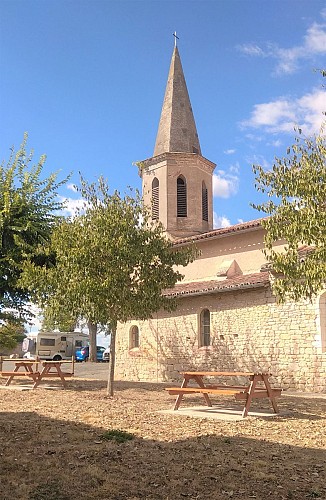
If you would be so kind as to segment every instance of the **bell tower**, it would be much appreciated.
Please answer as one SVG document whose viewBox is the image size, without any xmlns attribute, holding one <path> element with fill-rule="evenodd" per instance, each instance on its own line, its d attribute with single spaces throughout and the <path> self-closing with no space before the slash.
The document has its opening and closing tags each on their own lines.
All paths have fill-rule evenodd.
<svg viewBox="0 0 326 500">
<path fill-rule="evenodd" d="M 170 67 L 153 156 L 141 162 L 140 174 L 142 178 L 142 190 L 145 203 L 150 207 L 153 221 L 160 220 L 168 234 L 173 239 L 181 238 L 207 232 L 213 229 L 212 184 L 213 172 L 216 165 L 202 156 L 198 135 L 179 54 L 178 48 L 175 44 Z"/>
</svg>

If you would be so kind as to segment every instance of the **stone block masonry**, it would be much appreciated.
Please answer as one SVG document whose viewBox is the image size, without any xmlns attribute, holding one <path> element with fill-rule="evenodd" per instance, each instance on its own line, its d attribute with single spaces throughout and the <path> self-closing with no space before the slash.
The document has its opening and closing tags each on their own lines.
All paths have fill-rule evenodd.
<svg viewBox="0 0 326 500">
<path fill-rule="evenodd" d="M 307 302 L 278 304 L 272 296 L 269 288 L 259 288 L 250 290 L 229 292 L 197 297 L 186 297 L 180 300 L 178 309 L 172 313 L 160 312 L 154 318 L 147 321 L 132 321 L 118 326 L 117 339 L 116 379 L 163 382 L 181 380 L 179 372 L 185 370 L 214 370 L 265 371 L 273 374 L 272 383 L 285 389 L 315 392 L 326 392 L 326 354 L 316 340 L 319 334 L 316 322 L 316 304 Z M 204 308 L 210 310 L 210 347 L 200 347 L 199 322 L 200 313 Z M 132 325 L 138 325 L 140 334 L 140 348 L 130 349 L 130 329 Z"/>
</svg>

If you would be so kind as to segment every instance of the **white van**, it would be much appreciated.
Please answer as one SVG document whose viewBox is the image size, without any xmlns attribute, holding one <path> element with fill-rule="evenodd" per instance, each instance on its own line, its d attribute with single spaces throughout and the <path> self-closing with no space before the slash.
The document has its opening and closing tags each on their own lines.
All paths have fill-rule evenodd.
<svg viewBox="0 0 326 500">
<path fill-rule="evenodd" d="M 89 335 L 81 332 L 39 332 L 35 337 L 29 336 L 24 339 L 22 346 L 22 350 L 24 354 L 24 357 L 39 357 L 40 359 L 57 361 L 62 360 L 69 359 L 75 354 L 75 350 L 88 345 L 89 343 Z"/>
</svg>

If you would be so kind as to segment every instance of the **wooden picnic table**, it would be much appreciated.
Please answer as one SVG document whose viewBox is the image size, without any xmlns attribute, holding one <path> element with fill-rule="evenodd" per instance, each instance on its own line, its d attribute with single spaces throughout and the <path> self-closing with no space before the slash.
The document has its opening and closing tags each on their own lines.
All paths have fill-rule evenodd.
<svg viewBox="0 0 326 500">
<path fill-rule="evenodd" d="M 184 395 L 198 393 L 202 394 L 208 407 L 213 406 L 208 394 L 225 395 L 234 395 L 236 400 L 244 400 L 245 404 L 242 413 L 243 418 L 247 416 L 249 411 L 250 406 L 253 399 L 268 398 L 271 402 L 274 412 L 278 414 L 278 409 L 276 399 L 281 393 L 281 389 L 272 388 L 269 381 L 270 374 L 266 373 L 248 372 L 215 372 L 194 371 L 190 372 L 181 372 L 183 379 L 181 387 L 170 387 L 165 389 L 172 395 L 177 393 L 174 410 L 178 410 Z M 243 377 L 248 379 L 247 385 L 229 385 L 225 383 L 214 384 L 206 382 L 204 379 L 208 377 L 221 378 L 227 379 L 228 378 Z M 193 381 L 198 385 L 194 386 L 188 386 L 189 381 Z"/>
<path fill-rule="evenodd" d="M 43 379 L 50 378 L 59 378 L 64 388 L 66 388 L 66 378 L 74 376 L 74 357 L 72 360 L 48 361 L 41 361 L 38 359 L 34 360 L 16 359 L 4 359 L 0 359 L 1 377 L 8 377 L 5 383 L 5 386 L 9 386 L 15 377 L 30 377 L 34 381 L 32 389 L 36 389 Z M 2 371 L 2 363 L 5 361 L 9 361 L 14 363 L 15 367 L 13 371 Z M 65 363 L 72 363 L 72 371 L 68 372 L 63 372 L 61 366 Z M 39 366 L 43 368 L 39 371 Z"/>
</svg>

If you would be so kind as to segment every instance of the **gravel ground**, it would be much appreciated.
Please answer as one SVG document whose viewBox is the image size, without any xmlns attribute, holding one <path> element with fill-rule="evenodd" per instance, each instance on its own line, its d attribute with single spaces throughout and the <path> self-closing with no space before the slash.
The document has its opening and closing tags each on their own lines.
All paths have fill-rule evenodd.
<svg viewBox="0 0 326 500">
<path fill-rule="evenodd" d="M 107 365 L 80 364 L 75 368 L 78 377 L 68 381 L 68 389 L 47 390 L 41 386 L 36 391 L 0 388 L 0 500 L 9 500 L 142 499 L 175 500 L 187 498 L 195 500 L 218 499 L 276 499 L 326 499 L 326 399 L 317 395 L 303 396 L 283 395 L 278 403 L 283 414 L 269 419 L 249 417 L 238 422 L 231 422 L 159 413 L 172 407 L 173 398 L 164 391 L 164 384 L 116 382 L 114 398 L 107 398 L 105 393 Z M 109 430 L 121 430 L 130 433 L 135 438 L 122 443 L 107 439 Z M 186 406 L 199 406 L 198 397 L 188 396 Z M 261 400 L 258 407 L 269 408 L 269 402 Z M 223 398 L 222 404 L 228 404 L 232 399 Z"/>
</svg>

